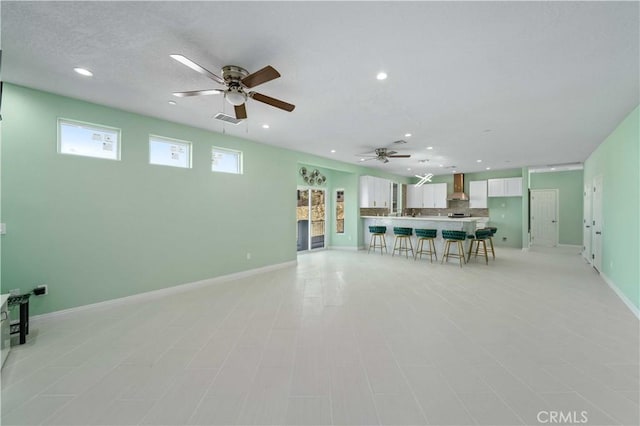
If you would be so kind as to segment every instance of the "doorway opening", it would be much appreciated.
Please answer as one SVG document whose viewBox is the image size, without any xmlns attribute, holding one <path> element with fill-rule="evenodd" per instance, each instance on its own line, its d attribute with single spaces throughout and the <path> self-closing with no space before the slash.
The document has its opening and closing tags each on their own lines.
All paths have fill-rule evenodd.
<svg viewBox="0 0 640 426">
<path fill-rule="evenodd" d="M 325 189 L 297 188 L 297 206 L 296 210 L 297 226 L 297 251 L 299 252 L 325 248 L 326 212 L 326 193 Z"/>
</svg>

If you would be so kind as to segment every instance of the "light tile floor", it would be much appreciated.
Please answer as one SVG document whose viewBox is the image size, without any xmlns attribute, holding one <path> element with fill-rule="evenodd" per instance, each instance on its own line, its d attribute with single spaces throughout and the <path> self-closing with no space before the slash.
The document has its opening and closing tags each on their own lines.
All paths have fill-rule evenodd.
<svg viewBox="0 0 640 426">
<path fill-rule="evenodd" d="M 446 265 L 357 252 L 327 251 L 301 255 L 296 266 L 148 301 L 71 314 L 33 322 L 28 344 L 14 347 L 2 373 L 2 425 L 158 425 L 267 424 L 318 425 L 330 424 L 389 425 L 539 425 L 539 412 L 562 412 L 566 421 L 591 425 L 639 425 L 639 322 L 573 248 L 526 252 L 501 248 L 488 266 L 478 259 L 460 269 L 454 262 Z M 549 413 L 541 413 L 540 421 L 550 420 Z"/>
</svg>

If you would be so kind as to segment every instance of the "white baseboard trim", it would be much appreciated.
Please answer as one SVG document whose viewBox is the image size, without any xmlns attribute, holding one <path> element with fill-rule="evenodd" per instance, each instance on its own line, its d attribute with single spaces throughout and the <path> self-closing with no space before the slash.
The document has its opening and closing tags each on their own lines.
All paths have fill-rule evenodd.
<svg viewBox="0 0 640 426">
<path fill-rule="evenodd" d="M 558 247 L 562 247 L 575 248 L 580 249 L 578 250 L 582 251 L 582 245 L 566 244 L 558 244 Z"/>
<path fill-rule="evenodd" d="M 604 274 L 600 273 L 601 277 L 623 302 L 631 311 L 639 320 L 640 318 L 640 309 L 634 305 L 610 279 Z"/>
<path fill-rule="evenodd" d="M 244 278 L 271 271 L 297 265 L 297 260 L 281 263 L 234 273 L 189 283 L 180 284 L 162 289 L 154 290 L 133 295 L 80 306 L 38 315 L 32 316 L 29 321 L 40 321 L 84 311 L 102 309 L 108 307 L 128 304 L 143 301 L 151 300 L 188 291 L 194 289 L 220 283 Z"/>
<path fill-rule="evenodd" d="M 530 249 L 529 247 L 523 247 L 522 250 L 523 252 L 527 252 L 531 250 Z"/>
</svg>

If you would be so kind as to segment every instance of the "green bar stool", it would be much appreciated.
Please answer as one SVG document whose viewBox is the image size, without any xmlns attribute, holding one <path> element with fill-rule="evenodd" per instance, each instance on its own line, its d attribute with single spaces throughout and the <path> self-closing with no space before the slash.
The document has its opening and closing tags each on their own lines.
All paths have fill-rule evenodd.
<svg viewBox="0 0 640 426">
<path fill-rule="evenodd" d="M 445 240 L 445 246 L 441 263 L 444 263 L 444 261 L 448 261 L 449 257 L 459 258 L 460 262 L 460 267 L 462 267 L 463 263 L 466 263 L 466 259 L 463 242 L 467 240 L 467 235 L 465 231 L 447 230 L 443 230 L 442 235 Z M 457 246 L 457 253 L 451 253 L 450 251 L 452 243 Z"/>
<path fill-rule="evenodd" d="M 493 237 L 497 232 L 497 227 L 486 227 L 482 229 L 486 229 L 491 231 L 489 238 L 490 246 L 493 258 L 495 261 L 495 254 L 493 241 Z"/>
<path fill-rule="evenodd" d="M 394 248 L 391 256 L 394 256 L 396 250 L 400 254 L 404 251 L 408 259 L 408 252 L 411 251 L 413 257 L 414 256 L 414 252 L 411 240 L 411 237 L 413 232 L 413 228 L 398 227 L 394 227 Z"/>
<path fill-rule="evenodd" d="M 437 235 L 437 229 L 416 229 L 415 231 L 417 238 L 417 242 L 416 251 L 414 256 L 414 260 L 416 260 L 419 253 L 421 259 L 422 254 L 429 254 L 431 263 L 432 263 L 434 255 L 437 262 L 437 255 L 435 245 L 435 239 Z M 429 247 L 426 251 L 423 246 L 425 241 L 429 242 L 428 243 Z"/>
<path fill-rule="evenodd" d="M 485 263 L 488 264 L 488 252 L 486 242 L 491 236 L 491 231 L 488 229 L 478 229 L 474 235 L 469 235 L 470 243 L 467 260 L 467 262 L 469 261 L 475 244 L 475 257 L 477 258 L 479 251 L 481 244 L 482 246 L 482 252 L 479 254 L 483 254 L 485 258 Z"/>
<path fill-rule="evenodd" d="M 371 237 L 368 252 L 368 254 L 373 247 L 375 253 L 376 248 L 380 248 L 381 254 L 383 256 L 383 248 L 388 253 L 385 236 L 386 232 L 386 226 L 369 226 L 369 230 L 371 234 Z"/>
</svg>

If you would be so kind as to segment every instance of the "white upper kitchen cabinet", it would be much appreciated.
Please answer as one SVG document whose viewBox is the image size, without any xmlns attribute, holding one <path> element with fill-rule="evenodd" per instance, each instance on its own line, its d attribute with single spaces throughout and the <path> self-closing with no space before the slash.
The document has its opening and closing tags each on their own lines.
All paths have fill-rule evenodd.
<svg viewBox="0 0 640 426">
<path fill-rule="evenodd" d="M 389 180 L 371 176 L 360 176 L 360 207 L 365 208 L 389 208 L 391 196 L 391 183 Z"/>
<path fill-rule="evenodd" d="M 439 183 L 430 185 L 434 187 L 434 203 L 433 208 L 447 208 L 447 183 Z"/>
<path fill-rule="evenodd" d="M 519 178 L 510 178 L 504 179 L 505 183 L 505 196 L 522 196 L 522 178 L 518 177 Z"/>
<path fill-rule="evenodd" d="M 406 208 L 423 208 L 423 190 L 422 186 L 417 188 L 414 184 L 408 184 L 407 187 L 407 197 Z"/>
<path fill-rule="evenodd" d="M 391 181 L 381 178 L 374 178 L 375 182 L 375 203 L 376 207 L 388 208 L 390 207 L 391 193 Z"/>
<path fill-rule="evenodd" d="M 487 193 L 488 189 L 486 180 L 480 181 L 469 181 L 469 208 L 487 208 Z"/>
<path fill-rule="evenodd" d="M 423 204 L 422 202 L 424 208 L 447 208 L 447 183 L 439 183 L 437 184 L 426 184 L 422 186 L 423 190 Z"/>
<path fill-rule="evenodd" d="M 522 177 L 513 177 L 515 178 L 495 179 L 488 179 L 488 197 L 515 197 L 522 196 Z"/>
</svg>

